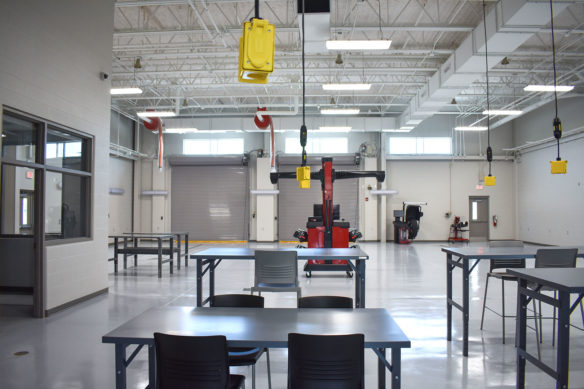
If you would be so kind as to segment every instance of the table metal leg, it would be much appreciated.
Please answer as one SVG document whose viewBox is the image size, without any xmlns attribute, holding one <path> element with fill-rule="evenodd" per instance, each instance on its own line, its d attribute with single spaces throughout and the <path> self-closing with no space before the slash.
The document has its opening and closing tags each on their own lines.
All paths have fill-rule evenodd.
<svg viewBox="0 0 584 389">
<path fill-rule="evenodd" d="M 170 274 L 173 274 L 173 270 L 174 254 L 174 237 L 171 237 L 170 240 L 169 244 L 170 248 Z M 180 267 L 180 249 L 179 251 L 178 257 L 179 261 L 179 269 Z"/>
<path fill-rule="evenodd" d="M 201 258 L 197 258 L 197 271 L 196 269 L 197 277 L 196 283 L 197 293 L 197 307 L 201 307 L 202 305 L 202 285 L 203 281 L 202 276 L 203 259 Z"/>
<path fill-rule="evenodd" d="M 463 267 L 462 272 L 463 276 L 462 280 L 463 286 L 463 355 L 468 357 L 468 346 L 469 324 L 469 278 L 470 274 L 469 269 L 469 259 L 463 257 Z"/>
<path fill-rule="evenodd" d="M 446 265 L 447 271 L 447 340 L 450 341 L 452 340 L 452 303 L 451 305 L 452 297 L 452 271 L 453 269 L 451 265 L 452 258 L 452 254 L 448 253 L 447 256 L 447 267 Z"/>
<path fill-rule="evenodd" d="M 161 238 L 159 238 L 157 239 L 158 243 L 158 278 L 161 278 L 162 276 L 162 242 Z"/>
<path fill-rule="evenodd" d="M 564 389 L 568 388 L 569 367 L 569 352 L 570 322 L 570 293 L 563 291 L 559 291 L 558 333 L 557 344 L 557 374 L 556 389 Z"/>
<path fill-rule="evenodd" d="M 185 267 L 188 267 L 189 251 L 189 235 L 187 234 L 185 234 L 185 255 L 184 259 L 185 263 Z"/>
<path fill-rule="evenodd" d="M 521 354 L 521 352 L 526 350 L 526 342 L 527 304 L 527 296 L 521 292 L 526 288 L 526 281 L 527 280 L 520 278 L 518 283 L 517 302 L 516 342 L 516 349 L 517 353 L 516 362 L 517 366 L 516 387 L 518 389 L 525 389 L 525 375 L 526 359 Z"/>
<path fill-rule="evenodd" d="M 118 247 L 119 239 L 120 238 L 116 237 L 114 239 L 114 256 L 113 254 L 114 262 L 114 273 L 117 273 L 118 271 Z"/>
<path fill-rule="evenodd" d="M 378 357 L 378 388 L 382 389 L 386 388 L 386 367 L 382 359 Z M 379 351 L 379 352 L 384 358 L 386 355 L 386 350 L 385 348 L 381 348 L 377 350 Z"/>
<path fill-rule="evenodd" d="M 123 261 L 123 265 L 124 269 L 127 269 L 127 258 L 128 256 L 126 251 L 127 247 L 128 239 L 127 237 L 124 237 L 124 243 L 123 247 L 124 249 Z"/>
<path fill-rule="evenodd" d="M 356 274 L 357 276 L 355 280 L 355 304 L 356 308 L 365 308 L 365 277 L 366 265 L 364 260 L 356 259 Z"/>
<path fill-rule="evenodd" d="M 181 266 L 181 262 L 180 260 L 182 255 L 181 248 L 181 235 L 179 234 L 176 235 L 177 239 L 177 254 L 178 252 L 177 259 L 177 268 L 179 271 Z"/>
<path fill-rule="evenodd" d="M 149 383 L 148 388 L 151 389 L 155 389 L 156 387 L 156 367 L 155 350 L 155 346 L 153 345 L 148 345 L 148 359 L 149 379 Z"/>
<path fill-rule="evenodd" d="M 392 359 L 392 380 L 391 385 L 392 389 L 401 389 L 401 348 L 395 348 L 395 347 L 391 349 Z"/>
<path fill-rule="evenodd" d="M 214 295 L 215 289 L 215 260 L 213 259 L 214 260 L 210 260 L 209 266 L 209 304 L 211 304 L 211 301 Z"/>
<path fill-rule="evenodd" d="M 137 267 L 138 254 L 134 254 L 134 267 Z M 134 247 L 138 247 L 139 245 L 139 243 L 138 238 L 134 238 Z"/>
<path fill-rule="evenodd" d="M 115 357 L 116 379 L 116 389 L 126 389 L 126 372 L 125 355 L 125 351 L 127 346 L 126 344 L 116 343 L 115 346 Z"/>
</svg>

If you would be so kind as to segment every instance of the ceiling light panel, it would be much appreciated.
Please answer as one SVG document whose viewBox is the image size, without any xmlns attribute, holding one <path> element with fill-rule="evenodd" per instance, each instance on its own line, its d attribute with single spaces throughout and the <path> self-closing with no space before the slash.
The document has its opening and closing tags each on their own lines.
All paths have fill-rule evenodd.
<svg viewBox="0 0 584 389">
<path fill-rule="evenodd" d="M 368 90 L 371 88 L 371 84 L 359 83 L 340 83 L 338 84 L 323 84 L 322 86 L 323 90 L 336 90 L 340 91 L 355 90 Z"/>
<path fill-rule="evenodd" d="M 558 92 L 568 92 L 574 89 L 574 86 L 572 86 L 558 85 L 554 87 L 553 85 L 529 85 L 524 88 L 524 91 L 531 92 L 554 92 L 554 90 Z"/>
<path fill-rule="evenodd" d="M 348 109 L 336 108 L 328 108 L 326 109 L 324 108 L 320 110 L 320 113 L 324 115 L 355 115 L 359 113 L 361 109 L 355 108 Z"/>
<path fill-rule="evenodd" d="M 326 48 L 329 50 L 385 50 L 389 49 L 391 44 L 391 40 L 330 40 L 326 42 Z"/>
</svg>

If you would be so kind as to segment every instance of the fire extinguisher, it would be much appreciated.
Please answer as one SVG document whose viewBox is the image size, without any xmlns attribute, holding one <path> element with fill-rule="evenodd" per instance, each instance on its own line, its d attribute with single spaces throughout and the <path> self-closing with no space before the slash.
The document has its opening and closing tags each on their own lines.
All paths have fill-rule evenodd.
<svg viewBox="0 0 584 389">
<path fill-rule="evenodd" d="M 492 219 L 493 223 L 493 227 L 497 227 L 498 219 L 496 215 L 493 215 Z"/>
</svg>

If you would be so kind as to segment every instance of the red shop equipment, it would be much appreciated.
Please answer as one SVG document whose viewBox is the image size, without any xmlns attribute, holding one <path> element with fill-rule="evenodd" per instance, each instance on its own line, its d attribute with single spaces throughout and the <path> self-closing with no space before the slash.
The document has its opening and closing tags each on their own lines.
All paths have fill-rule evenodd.
<svg viewBox="0 0 584 389">
<path fill-rule="evenodd" d="M 340 221 L 340 205 L 333 205 L 333 180 L 354 178 L 375 177 L 379 183 L 385 180 L 385 171 L 336 171 L 333 167 L 333 159 L 325 156 L 322 160 L 322 167 L 320 171 L 311 173 L 311 180 L 317 180 L 321 181 L 323 203 L 314 205 L 314 215 L 309 218 L 306 226 L 307 230 L 299 229 L 293 234 L 299 241 L 308 243 L 308 248 L 348 248 L 350 243 L 354 243 L 363 235 L 355 229 L 351 230 L 349 222 Z M 345 271 L 348 276 L 352 276 L 352 269 L 346 260 L 308 260 L 304 268 L 306 275 L 310 277 L 312 271 Z M 270 177 L 272 184 L 276 184 L 280 178 L 296 179 L 296 172 L 271 172 Z"/>
</svg>

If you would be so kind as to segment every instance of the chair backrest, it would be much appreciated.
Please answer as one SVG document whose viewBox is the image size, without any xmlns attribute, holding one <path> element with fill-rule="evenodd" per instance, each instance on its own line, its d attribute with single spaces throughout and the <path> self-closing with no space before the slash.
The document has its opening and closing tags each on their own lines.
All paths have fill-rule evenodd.
<svg viewBox="0 0 584 389">
<path fill-rule="evenodd" d="M 364 334 L 338 335 L 310 335 L 291 333 L 288 336 L 288 389 L 364 389 Z"/>
<path fill-rule="evenodd" d="M 310 296 L 306 297 L 301 297 L 298 301 L 298 308 L 353 308 L 353 299 L 349 297 L 339 296 Z"/>
<path fill-rule="evenodd" d="M 525 259 L 517 260 L 519 259 L 511 259 L 500 258 L 496 259 L 490 259 L 490 271 L 493 271 L 494 269 L 507 268 L 525 268 Z M 489 247 L 523 247 L 524 245 L 523 241 L 513 240 L 493 240 L 488 243 Z"/>
<path fill-rule="evenodd" d="M 297 252 L 293 250 L 283 251 L 255 250 L 255 286 L 298 286 L 298 273 Z"/>
<path fill-rule="evenodd" d="M 156 355 L 157 389 L 184 389 L 196 387 L 202 389 L 228 389 L 229 381 L 228 350 L 225 336 L 201 336 L 203 337 L 170 335 L 159 333 L 154 333 Z"/>
<path fill-rule="evenodd" d="M 575 267 L 576 263 L 576 258 L 578 249 L 574 248 L 567 249 L 549 248 L 537 250 L 535 262 L 535 267 L 538 268 L 548 267 L 553 268 L 564 268 Z"/>
<path fill-rule="evenodd" d="M 264 297 L 255 295 L 245 294 L 226 294 L 224 295 L 216 295 L 212 298 L 210 303 L 211 307 L 235 307 L 258 308 L 264 308 Z"/>
</svg>

